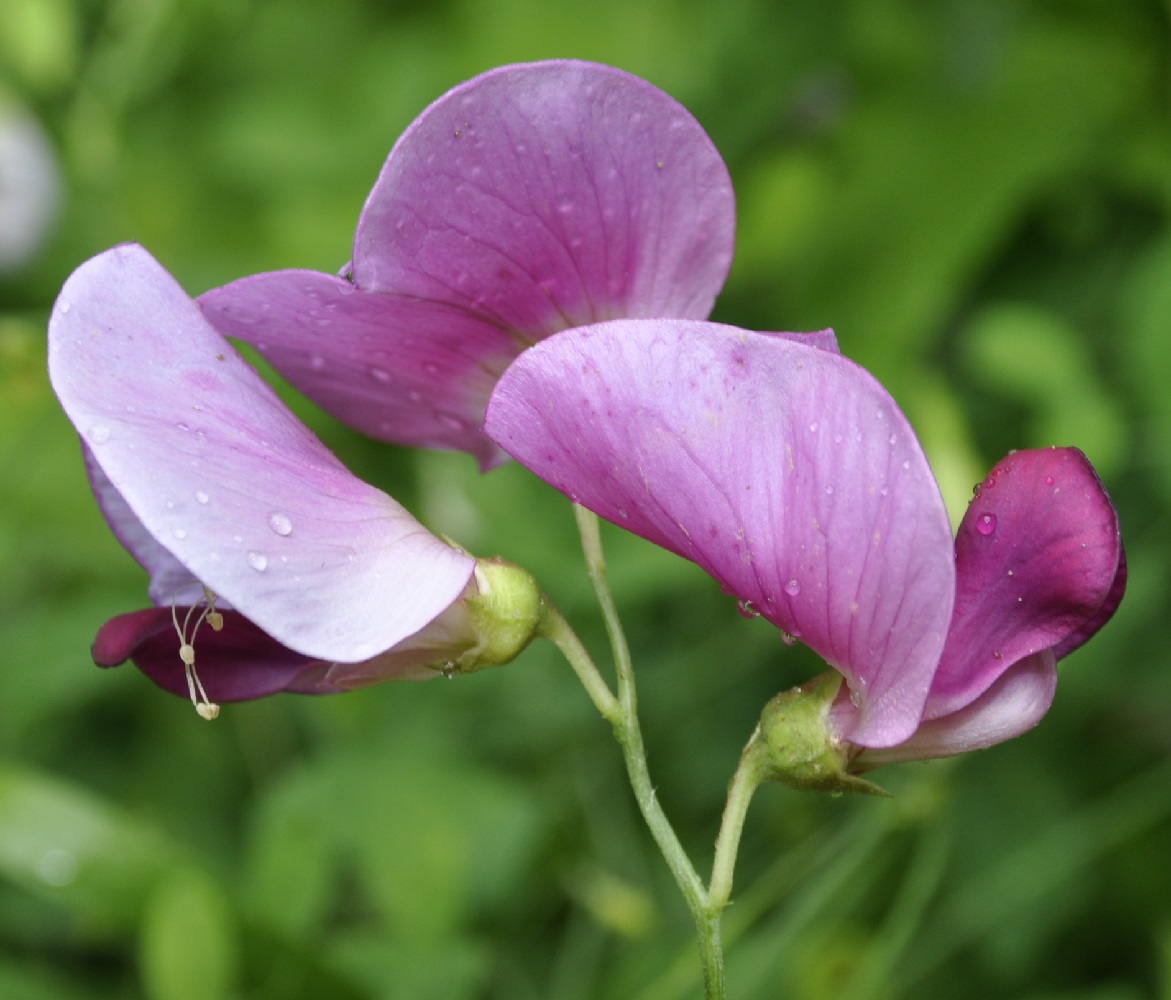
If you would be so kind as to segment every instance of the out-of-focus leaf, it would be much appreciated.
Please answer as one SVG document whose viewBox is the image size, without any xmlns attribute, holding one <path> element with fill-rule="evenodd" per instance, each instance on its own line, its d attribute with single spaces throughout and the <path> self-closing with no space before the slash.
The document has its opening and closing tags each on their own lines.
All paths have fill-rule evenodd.
<svg viewBox="0 0 1171 1000">
<path fill-rule="evenodd" d="M 9 880 L 60 905 L 78 919 L 108 930 L 124 930 L 135 925 L 147 898 L 160 876 L 176 863 L 178 853 L 155 828 L 117 810 L 92 795 L 53 779 L 11 764 L 0 764 L 0 873 Z"/>
<path fill-rule="evenodd" d="M 1120 410 L 1101 383 L 1085 341 L 1076 330 L 1049 311 L 1025 305 L 1002 303 L 989 305 L 974 317 L 963 333 L 964 358 L 972 375 L 995 395 L 1015 401 L 1032 414 L 1032 422 L 1018 446 L 1035 447 L 1075 444 L 1084 451 L 1107 480 L 1127 459 L 1126 428 Z"/>
<path fill-rule="evenodd" d="M 141 971 L 146 992 L 150 1000 L 222 1000 L 235 995 L 237 975 L 237 932 L 231 906 L 222 888 L 208 876 L 189 868 L 171 872 L 153 890 L 144 912 L 140 955 Z"/>
<path fill-rule="evenodd" d="M 254 831 L 253 863 L 249 883 L 261 917 L 276 926 L 303 928 L 321 914 L 325 902 L 325 867 L 344 866 L 355 872 L 360 892 L 389 923 L 395 934 L 421 938 L 440 937 L 458 927 L 476 908 L 497 903 L 512 887 L 532 852 L 540 821 L 535 802 L 525 789 L 497 773 L 461 762 L 430 759 L 416 748 L 394 747 L 362 754 L 334 754 L 292 776 L 266 800 Z M 292 886 L 288 910 L 282 897 L 263 892 L 280 881 Z M 302 860 L 305 865 L 305 884 L 296 886 Z"/>
</svg>

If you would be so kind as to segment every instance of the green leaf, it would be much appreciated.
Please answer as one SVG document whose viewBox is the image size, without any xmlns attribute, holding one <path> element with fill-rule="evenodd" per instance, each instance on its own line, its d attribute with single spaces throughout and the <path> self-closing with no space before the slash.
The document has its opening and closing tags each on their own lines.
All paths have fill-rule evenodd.
<svg viewBox="0 0 1171 1000">
<path fill-rule="evenodd" d="M 236 927 L 230 902 L 218 882 L 192 868 L 184 868 L 168 875 L 157 887 L 151 896 L 144 915 L 140 953 L 141 971 L 146 992 L 150 1000 L 220 1000 L 234 995 L 237 973 Z"/>
</svg>

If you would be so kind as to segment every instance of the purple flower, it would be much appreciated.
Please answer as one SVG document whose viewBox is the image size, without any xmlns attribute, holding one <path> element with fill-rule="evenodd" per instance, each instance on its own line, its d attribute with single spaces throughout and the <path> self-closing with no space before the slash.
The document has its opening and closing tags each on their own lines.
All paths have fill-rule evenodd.
<svg viewBox="0 0 1171 1000">
<path fill-rule="evenodd" d="M 340 277 L 300 269 L 257 275 L 208 292 L 198 302 L 219 331 L 253 343 L 288 381 L 336 416 L 374 438 L 411 445 L 467 450 L 487 468 L 504 457 L 481 431 L 484 409 L 497 377 L 524 348 L 564 328 L 620 317 L 706 317 L 726 276 L 734 249 L 734 201 L 726 167 L 703 130 L 682 105 L 646 82 L 611 67 L 576 61 L 555 61 L 499 68 L 456 87 L 425 110 L 396 143 L 359 218 L 352 259 Z"/>
<path fill-rule="evenodd" d="M 807 644 L 846 680 L 824 720 L 830 740 L 863 768 L 888 760 L 937 756 L 981 746 L 1021 733 L 1039 719 L 1052 699 L 1056 660 L 1089 638 L 1110 617 L 1122 596 L 1125 572 L 1116 513 L 1087 460 L 1073 449 L 1015 453 L 996 467 L 975 498 L 954 545 L 940 492 L 913 431 L 888 394 L 871 375 L 836 353 L 824 335 L 762 334 L 694 321 L 630 320 L 568 331 L 524 353 L 502 378 L 489 405 L 485 430 L 501 447 L 558 489 L 601 516 L 699 564 L 747 609 Z"/>
<path fill-rule="evenodd" d="M 143 248 L 128 244 L 105 252 L 78 268 L 61 290 L 49 324 L 49 368 L 53 386 L 80 435 L 95 495 L 116 536 L 150 575 L 153 607 L 116 618 L 101 628 L 94 647 L 95 661 L 109 667 L 130 658 L 160 686 L 189 695 L 203 714 L 214 716 L 214 701 L 256 697 L 279 690 L 327 692 L 385 679 L 432 674 L 440 663 L 461 668 L 481 643 L 474 612 L 491 568 L 428 532 L 392 498 L 352 476 L 290 411 L 205 318 L 194 302 Z M 193 668 L 197 649 L 201 676 Z"/>
</svg>

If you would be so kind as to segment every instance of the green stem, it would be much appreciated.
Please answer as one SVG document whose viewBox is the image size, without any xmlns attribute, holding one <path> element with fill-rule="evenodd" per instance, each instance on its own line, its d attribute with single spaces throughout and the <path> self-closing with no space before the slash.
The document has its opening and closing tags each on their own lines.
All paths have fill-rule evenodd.
<svg viewBox="0 0 1171 1000">
<path fill-rule="evenodd" d="M 722 947 L 719 932 L 719 911 L 711 912 L 707 891 L 663 811 L 650 778 L 645 750 L 637 715 L 637 700 L 634 673 L 628 647 L 608 585 L 597 517 L 576 504 L 574 509 L 581 536 L 589 577 L 601 608 L 615 659 L 620 717 L 612 722 L 617 740 L 622 748 L 630 781 L 640 810 L 683 895 L 696 924 L 707 1000 L 722 1000 L 725 996 Z"/>
<path fill-rule="evenodd" d="M 708 911 L 717 918 L 730 901 L 736 858 L 748 807 L 755 792 L 764 779 L 762 755 L 767 753 L 767 748 L 759 741 L 759 727 L 746 746 L 729 788 L 728 797 L 717 841 L 711 881 L 708 892 Z"/>
<path fill-rule="evenodd" d="M 553 642 L 574 670 L 600 714 L 614 726 L 620 725 L 622 708 L 578 637 L 558 610 L 547 598 L 543 597 L 539 624 L 536 632 Z"/>
</svg>

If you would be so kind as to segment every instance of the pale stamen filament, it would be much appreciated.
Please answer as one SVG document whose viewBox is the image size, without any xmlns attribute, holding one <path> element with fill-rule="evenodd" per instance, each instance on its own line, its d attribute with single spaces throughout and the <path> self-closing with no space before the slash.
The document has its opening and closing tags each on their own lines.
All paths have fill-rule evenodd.
<svg viewBox="0 0 1171 1000">
<path fill-rule="evenodd" d="M 218 717 L 220 706 L 209 699 L 195 669 L 195 653 L 194 642 L 201 625 L 206 621 L 213 630 L 219 632 L 223 627 L 223 616 L 215 607 L 216 594 L 207 587 L 203 587 L 203 596 L 189 607 L 180 626 L 177 614 L 177 593 L 172 602 L 172 622 L 180 642 L 179 655 L 184 665 L 190 699 L 200 717 L 209 721 Z M 192 625 L 192 617 L 198 609 L 199 613 Z"/>
</svg>

